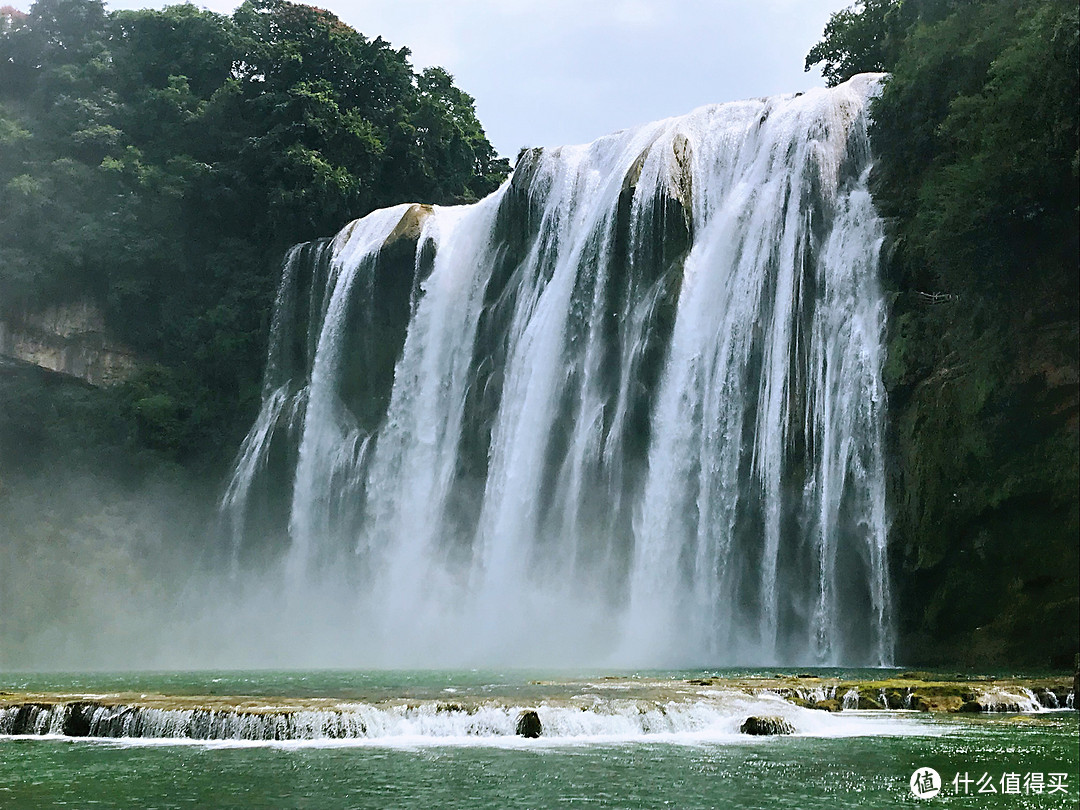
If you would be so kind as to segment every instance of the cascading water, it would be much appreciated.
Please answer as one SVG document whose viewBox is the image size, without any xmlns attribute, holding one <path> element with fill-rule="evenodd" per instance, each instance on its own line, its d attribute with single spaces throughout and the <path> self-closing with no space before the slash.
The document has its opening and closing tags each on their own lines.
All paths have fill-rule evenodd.
<svg viewBox="0 0 1080 810">
<path fill-rule="evenodd" d="M 284 591 L 282 604 L 332 622 L 357 663 L 623 663 L 647 665 L 815 663 L 885 664 L 891 655 L 882 438 L 885 401 L 880 375 L 885 307 L 876 272 L 882 231 L 868 193 L 867 107 L 879 78 L 862 75 L 834 89 L 715 106 L 606 137 L 586 146 L 526 151 L 507 185 L 476 205 L 448 208 L 405 205 L 372 213 L 328 241 L 292 249 L 286 260 L 274 317 L 262 410 L 243 447 L 223 502 L 234 572 L 246 579 L 259 569 Z"/>
</svg>

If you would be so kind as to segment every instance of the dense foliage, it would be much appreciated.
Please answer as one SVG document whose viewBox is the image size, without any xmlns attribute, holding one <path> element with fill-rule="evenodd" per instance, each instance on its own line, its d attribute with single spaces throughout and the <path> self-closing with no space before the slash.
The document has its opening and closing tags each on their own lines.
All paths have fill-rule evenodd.
<svg viewBox="0 0 1080 810">
<path fill-rule="evenodd" d="M 123 391 L 136 442 L 188 462 L 204 452 L 228 456 L 258 397 L 269 311 L 285 246 L 332 232 L 376 207 L 412 200 L 447 203 L 477 199 L 496 188 L 510 170 L 484 136 L 470 98 L 439 67 L 413 73 L 408 50 L 366 38 L 324 10 L 279 0 L 248 0 L 229 18 L 185 4 L 154 10 L 108 12 L 100 0 L 39 0 L 26 15 L 8 7 L 0 12 L 0 307 L 8 313 L 48 303 L 90 299 L 102 304 L 113 335 L 160 364 Z"/>
<path fill-rule="evenodd" d="M 873 183 L 875 202 L 890 224 L 891 245 L 886 269 L 894 297 L 886 374 L 889 391 L 895 475 L 892 488 L 893 542 L 901 597 L 904 655 L 924 661 L 1071 663 L 1077 644 L 1078 497 L 1078 199 L 1080 64 L 1077 4 L 1072 0 L 867 0 L 835 15 L 806 64 L 825 63 L 825 76 L 833 85 L 867 68 L 891 73 L 874 107 L 872 135 L 877 161 Z"/>
</svg>

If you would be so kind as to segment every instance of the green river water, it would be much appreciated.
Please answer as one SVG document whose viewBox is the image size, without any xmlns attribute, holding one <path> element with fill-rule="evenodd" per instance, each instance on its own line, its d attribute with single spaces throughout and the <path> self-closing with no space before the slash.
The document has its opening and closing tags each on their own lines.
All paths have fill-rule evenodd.
<svg viewBox="0 0 1080 810">
<path fill-rule="evenodd" d="M 1031 715 L 934 715 L 894 712 L 807 713 L 806 727 L 789 737 L 752 737 L 730 733 L 728 726 L 694 726 L 661 734 L 629 733 L 613 724 L 611 732 L 554 737 L 398 735 L 366 740 L 298 740 L 278 742 L 69 739 L 60 737 L 0 737 L 0 808 L 310 808 L 317 810 L 356 808 L 865 808 L 920 807 L 965 808 L 1074 808 L 1078 800 L 1080 753 L 1076 711 L 1042 712 Z M 580 674 L 447 672 L 190 673 L 59 675 L 0 675 L 0 691 L 149 692 L 172 694 L 325 697 L 374 702 L 391 698 L 497 700 L 517 705 L 538 704 L 592 688 Z M 914 770 L 935 768 L 942 778 L 941 792 L 933 798 L 917 799 L 908 784 Z M 649 679 L 685 679 L 702 673 L 648 673 Z"/>
</svg>

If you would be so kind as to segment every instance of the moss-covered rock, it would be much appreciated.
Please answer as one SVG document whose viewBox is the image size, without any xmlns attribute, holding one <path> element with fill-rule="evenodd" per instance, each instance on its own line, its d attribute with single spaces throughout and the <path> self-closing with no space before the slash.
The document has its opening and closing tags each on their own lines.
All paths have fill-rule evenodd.
<svg viewBox="0 0 1080 810">
<path fill-rule="evenodd" d="M 888 489 L 893 521 L 890 542 L 899 613 L 899 657 L 923 665 L 1067 667 L 1077 650 L 1080 612 L 1078 470 L 1077 322 L 1075 316 L 1056 312 L 1052 297 L 1033 294 L 1026 310 L 994 301 L 948 300 L 933 303 L 911 291 L 896 297 L 888 342 L 889 439 L 895 464 Z"/>
</svg>

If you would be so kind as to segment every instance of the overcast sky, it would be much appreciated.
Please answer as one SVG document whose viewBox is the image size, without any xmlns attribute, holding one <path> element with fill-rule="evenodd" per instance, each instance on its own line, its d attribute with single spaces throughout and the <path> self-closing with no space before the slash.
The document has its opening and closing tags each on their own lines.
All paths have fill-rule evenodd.
<svg viewBox="0 0 1080 810">
<path fill-rule="evenodd" d="M 850 0 L 454 0 L 312 0 L 370 38 L 381 36 L 393 45 L 410 47 L 415 68 L 440 64 L 453 74 L 458 86 L 475 97 L 479 117 L 498 152 L 513 159 L 521 146 L 583 143 L 622 128 L 683 113 L 705 104 L 803 90 L 824 84 L 818 71 L 803 73 L 804 56 L 819 38 L 830 14 L 850 4 Z M 167 3 L 113 0 L 108 8 L 161 7 Z M 211 0 L 198 4 L 228 14 L 238 4 L 229 0 Z M 27 10 L 33 0 L 17 0 L 14 6 Z"/>
</svg>

